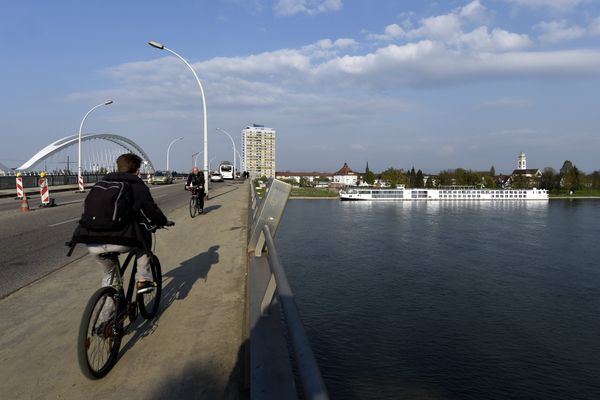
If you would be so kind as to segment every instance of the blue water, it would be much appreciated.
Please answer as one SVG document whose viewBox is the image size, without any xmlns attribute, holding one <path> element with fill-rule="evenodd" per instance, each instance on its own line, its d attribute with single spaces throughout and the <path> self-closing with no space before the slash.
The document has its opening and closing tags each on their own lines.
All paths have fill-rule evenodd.
<svg viewBox="0 0 600 400">
<path fill-rule="evenodd" d="M 329 201 L 294 200 L 289 202 L 277 235 L 277 245 L 330 394 L 333 399 L 600 399 L 600 201 L 555 201 L 536 203 L 364 203 Z"/>
</svg>

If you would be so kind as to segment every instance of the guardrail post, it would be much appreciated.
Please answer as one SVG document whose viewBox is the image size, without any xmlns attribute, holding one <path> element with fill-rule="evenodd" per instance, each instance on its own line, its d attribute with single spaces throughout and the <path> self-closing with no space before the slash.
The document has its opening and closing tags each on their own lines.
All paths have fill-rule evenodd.
<svg viewBox="0 0 600 400">
<path fill-rule="evenodd" d="M 263 231 L 263 226 L 268 225 L 271 231 L 274 235 L 284 211 L 291 191 L 291 185 L 275 179 L 270 178 L 267 185 L 265 196 L 259 204 L 253 221 L 248 248 L 248 252 L 254 252 L 255 257 L 261 257 L 265 242 Z"/>
</svg>

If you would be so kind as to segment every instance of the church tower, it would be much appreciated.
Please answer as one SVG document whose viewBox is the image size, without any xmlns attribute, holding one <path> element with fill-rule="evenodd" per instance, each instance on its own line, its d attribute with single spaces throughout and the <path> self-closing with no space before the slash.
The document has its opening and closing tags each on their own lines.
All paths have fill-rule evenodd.
<svg viewBox="0 0 600 400">
<path fill-rule="evenodd" d="M 526 162 L 526 157 L 524 153 L 522 151 L 519 155 L 518 160 L 517 170 L 525 170 L 527 169 Z"/>
</svg>

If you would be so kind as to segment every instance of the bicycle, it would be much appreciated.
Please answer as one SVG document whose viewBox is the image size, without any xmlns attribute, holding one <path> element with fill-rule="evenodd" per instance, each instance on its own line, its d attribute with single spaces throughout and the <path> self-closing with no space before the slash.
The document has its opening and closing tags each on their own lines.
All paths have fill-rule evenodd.
<svg viewBox="0 0 600 400">
<path fill-rule="evenodd" d="M 190 197 L 189 208 L 191 218 L 193 218 L 197 215 L 203 212 L 202 206 L 200 202 L 200 195 L 204 195 L 200 193 L 200 188 L 198 187 L 190 186 L 190 190 L 192 191 L 192 196 Z"/>
<path fill-rule="evenodd" d="M 156 255 L 149 251 L 149 261 L 152 278 L 156 285 L 152 291 L 143 294 L 137 293 L 135 282 L 135 276 L 137 268 L 137 258 L 135 250 L 131 250 L 121 266 L 118 257 L 120 253 L 116 252 L 108 252 L 104 254 L 117 260 L 118 267 L 114 268 L 111 280 L 112 285 L 98 289 L 89 300 L 83 314 L 79 329 L 77 350 L 80 369 L 85 376 L 90 379 L 101 379 L 113 368 L 117 361 L 122 338 L 124 333 L 124 322 L 127 317 L 131 325 L 137 318 L 139 312 L 146 319 L 152 319 L 156 314 L 159 307 L 162 288 L 162 275 L 160 263 Z M 124 288 L 124 275 L 127 268 L 133 259 L 130 277 L 126 292 Z M 173 226 L 175 222 L 169 221 L 166 226 Z M 157 228 L 152 226 L 150 230 L 154 233 Z"/>
</svg>

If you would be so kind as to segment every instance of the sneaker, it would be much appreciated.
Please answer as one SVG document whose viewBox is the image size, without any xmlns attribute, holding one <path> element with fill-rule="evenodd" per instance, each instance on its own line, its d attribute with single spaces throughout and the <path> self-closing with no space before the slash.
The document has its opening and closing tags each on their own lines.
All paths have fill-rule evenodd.
<svg viewBox="0 0 600 400">
<path fill-rule="evenodd" d="M 137 283 L 137 293 L 140 294 L 148 293 L 152 291 L 153 291 L 156 286 L 156 283 L 152 281 L 143 281 Z"/>
</svg>

